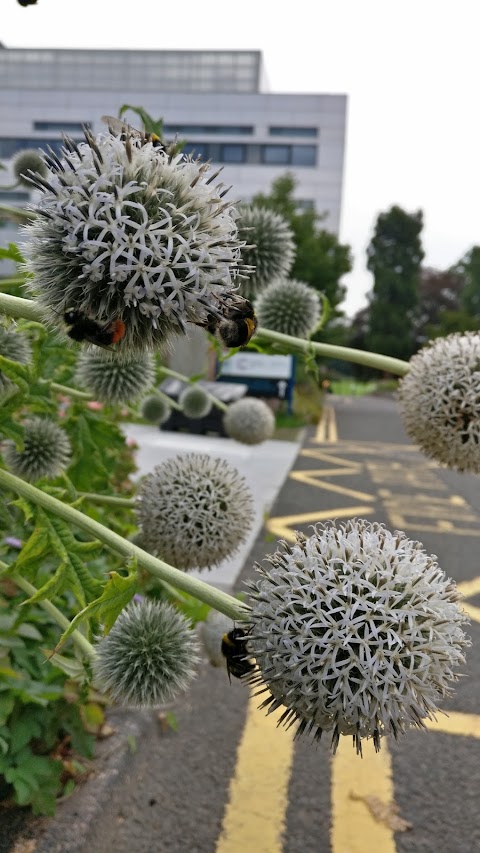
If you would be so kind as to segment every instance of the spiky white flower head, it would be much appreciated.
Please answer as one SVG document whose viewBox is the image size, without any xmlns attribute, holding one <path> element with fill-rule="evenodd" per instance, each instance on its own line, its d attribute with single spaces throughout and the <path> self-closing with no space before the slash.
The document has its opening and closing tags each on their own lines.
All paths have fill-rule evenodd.
<svg viewBox="0 0 480 853">
<path fill-rule="evenodd" d="M 295 257 L 295 245 L 293 233 L 285 219 L 279 214 L 273 211 L 253 205 L 243 205 L 239 207 L 240 216 L 239 223 L 239 237 L 247 243 L 242 252 L 242 257 L 245 264 L 252 266 L 255 270 L 242 285 L 241 291 L 243 295 L 252 298 L 275 278 L 288 275 Z"/>
<path fill-rule="evenodd" d="M 140 707 L 156 707 L 175 698 L 179 692 L 184 691 L 195 674 L 195 666 L 199 660 L 197 639 L 189 623 L 181 613 L 168 603 L 145 600 L 132 602 L 122 611 L 109 633 L 95 644 L 96 657 L 93 664 L 94 681 L 97 687 L 107 694 L 118 704 Z"/>
<path fill-rule="evenodd" d="M 161 345 L 171 333 L 185 333 L 187 324 L 222 316 L 222 301 L 232 293 L 241 275 L 241 242 L 238 237 L 235 208 L 223 198 L 225 191 L 208 165 L 126 133 L 118 136 L 108 133 L 95 136 L 86 130 L 86 142 L 78 144 L 67 138 L 62 156 L 45 155 L 49 170 L 47 179 L 32 174 L 31 182 L 44 193 L 35 210 L 37 219 L 25 229 L 28 240 L 23 250 L 35 279 L 28 286 L 45 310 L 45 320 L 61 328 L 63 312 L 70 311 L 104 325 L 120 319 L 125 325 L 125 334 L 116 345 L 116 351 L 132 355 Z"/>
<path fill-rule="evenodd" d="M 352 735 L 358 752 L 363 738 L 373 738 L 377 750 L 382 736 L 390 733 L 395 736 L 410 727 L 424 727 L 424 719 L 434 717 L 439 700 L 451 694 L 450 685 L 455 679 L 453 669 L 464 661 L 463 648 L 470 644 L 460 626 L 467 621 L 459 606 L 456 588 L 439 567 L 434 555 L 428 556 L 419 543 L 408 539 L 403 532 L 390 532 L 382 525 L 354 519 L 337 526 L 332 522 L 317 525 L 309 538 L 298 532 L 296 544 L 281 543 L 277 551 L 268 557 L 269 569 L 256 565 L 261 579 L 249 583 L 253 600 L 251 648 L 260 672 L 252 677 L 268 687 L 269 695 L 263 704 L 270 711 L 285 705 L 281 721 L 287 725 L 299 721 L 297 736 L 307 732 L 319 739 L 323 731 L 332 731 L 332 747 L 335 751 L 340 735 Z"/>
<path fill-rule="evenodd" d="M 0 355 L 10 360 L 18 362 L 22 364 L 27 364 L 31 358 L 31 347 L 28 337 L 20 332 L 16 331 L 14 326 L 7 327 L 0 324 Z M 12 382 L 5 374 L 0 371 L 0 395 L 12 387 Z"/>
<path fill-rule="evenodd" d="M 27 149 L 17 153 L 12 160 L 12 167 L 13 173 L 17 181 L 23 186 L 31 190 L 32 186 L 31 182 L 24 175 L 29 171 L 38 173 L 42 178 L 46 178 L 48 173 L 48 169 L 41 155 L 37 150 L 31 149 Z"/>
<path fill-rule="evenodd" d="M 251 492 L 244 479 L 235 468 L 225 460 L 211 457 L 206 454 L 192 453 L 168 459 L 146 476 L 138 492 L 137 519 L 142 531 L 144 548 L 177 568 L 186 570 L 210 568 L 234 553 L 247 536 L 253 520 L 253 502 Z"/>
<path fill-rule="evenodd" d="M 271 283 L 260 294 L 255 304 L 255 310 L 260 325 L 271 330 L 296 337 L 307 338 L 315 329 L 319 322 L 321 314 L 321 304 L 319 294 L 306 283 L 293 279 L 285 279 L 281 278 Z"/>
<path fill-rule="evenodd" d="M 32 417 L 23 424 L 23 439 L 24 445 L 22 450 L 17 450 L 13 441 L 5 442 L 4 457 L 7 465 L 13 473 L 30 482 L 43 478 L 54 479 L 70 464 L 71 446 L 67 435 L 63 429 L 50 419 L 42 417 Z"/>
<path fill-rule="evenodd" d="M 171 414 L 171 409 L 164 397 L 157 394 L 153 394 L 141 400 L 140 410 L 141 416 L 148 421 L 160 425 L 167 421 Z"/>
<path fill-rule="evenodd" d="M 96 349 L 82 352 L 78 358 L 75 375 L 76 382 L 88 390 L 99 401 L 112 404 L 127 404 L 136 402 L 153 384 L 155 377 L 155 369 L 153 356 L 147 353 L 127 361 L 118 360 L 109 353 L 103 350 Z"/>
<path fill-rule="evenodd" d="M 223 636 L 234 628 L 234 622 L 228 617 L 212 608 L 209 612 L 205 621 L 201 623 L 200 630 L 200 636 L 207 656 L 210 663 L 216 667 L 223 667 L 227 664 L 221 649 Z"/>
<path fill-rule="evenodd" d="M 263 400 L 247 397 L 230 404 L 223 418 L 224 428 L 228 436 L 244 444 L 252 445 L 260 443 L 271 438 L 275 428 L 275 418 L 271 409 Z"/>
<path fill-rule="evenodd" d="M 211 411 L 212 405 L 211 399 L 204 389 L 199 385 L 188 385 L 179 396 L 179 403 L 182 407 L 185 416 L 192 419 L 197 419 L 205 417 Z"/>
<path fill-rule="evenodd" d="M 398 394 L 400 411 L 406 432 L 425 454 L 446 466 L 462 471 L 480 472 L 480 334 L 476 332 L 467 332 L 462 334 L 456 333 L 444 338 L 438 338 L 432 341 L 410 359 L 408 373 L 401 380 Z"/>
</svg>

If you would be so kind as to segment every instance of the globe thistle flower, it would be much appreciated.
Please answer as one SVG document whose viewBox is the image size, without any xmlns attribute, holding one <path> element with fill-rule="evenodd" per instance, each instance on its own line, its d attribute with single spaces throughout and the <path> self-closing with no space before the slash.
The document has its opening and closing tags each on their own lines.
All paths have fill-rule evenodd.
<svg viewBox="0 0 480 853">
<path fill-rule="evenodd" d="M 31 171 L 37 173 L 41 178 L 45 179 L 48 174 L 48 168 L 42 156 L 37 150 L 31 149 L 27 149 L 17 153 L 12 160 L 12 167 L 13 173 L 18 183 L 31 190 L 32 186 L 31 180 L 25 177 L 26 173 Z"/>
<path fill-rule="evenodd" d="M 187 323 L 203 323 L 222 316 L 222 301 L 235 290 L 241 275 L 241 242 L 237 235 L 236 212 L 231 203 L 225 202 L 223 185 L 214 183 L 218 172 L 212 174 L 210 166 L 131 135 L 93 134 L 86 130 L 84 144 L 66 138 L 62 157 L 44 155 L 49 168 L 48 179 L 30 173 L 31 183 L 43 192 L 43 197 L 35 208 L 36 220 L 25 228 L 28 240 L 23 250 L 35 280 L 27 284 L 45 310 L 45 320 L 58 327 L 66 311 L 105 326 L 120 320 L 124 325 L 124 334 L 115 349 L 131 356 L 162 345 L 171 333 L 185 333 Z"/>
<path fill-rule="evenodd" d="M 140 415 L 146 420 L 152 423 L 160 425 L 166 422 L 169 418 L 171 414 L 171 408 L 165 398 L 156 393 L 142 399 L 140 407 Z"/>
<path fill-rule="evenodd" d="M 321 314 L 321 306 L 319 294 L 311 287 L 302 281 L 283 279 L 278 279 L 267 286 L 259 296 L 255 304 L 255 308 L 259 324 L 271 330 L 296 337 L 308 338 L 318 325 Z"/>
<path fill-rule="evenodd" d="M 31 358 L 31 348 L 30 343 L 26 335 L 14 330 L 13 326 L 7 327 L 0 324 L 0 355 L 12 361 L 18 362 L 22 364 L 27 364 Z M 0 396 L 12 387 L 13 383 L 5 374 L 0 371 Z"/>
<path fill-rule="evenodd" d="M 228 617 L 212 608 L 209 612 L 205 621 L 200 624 L 200 635 L 205 652 L 211 665 L 215 667 L 224 667 L 226 662 L 221 650 L 222 640 L 223 636 L 234 628 L 234 622 Z"/>
<path fill-rule="evenodd" d="M 245 264 L 253 267 L 254 271 L 242 285 L 241 291 L 243 295 L 252 298 L 275 278 L 288 275 L 295 257 L 295 245 L 293 233 L 286 221 L 281 215 L 275 212 L 261 207 L 246 205 L 242 205 L 239 209 L 240 217 L 239 224 L 239 237 L 247 243 L 242 250 L 242 258 Z"/>
<path fill-rule="evenodd" d="M 462 334 L 457 333 L 432 341 L 410 359 L 408 372 L 400 382 L 398 395 L 400 412 L 406 432 L 425 454 L 442 464 L 460 471 L 480 472 L 480 333 L 467 332 Z"/>
<path fill-rule="evenodd" d="M 144 600 L 131 602 L 120 614 L 109 633 L 95 645 L 96 657 L 93 664 L 94 681 L 97 687 L 107 694 L 118 704 L 140 707 L 156 707 L 174 699 L 178 693 L 185 690 L 194 675 L 194 670 L 199 658 L 196 637 L 185 617 L 169 603 Z"/>
<path fill-rule="evenodd" d="M 155 370 L 153 356 L 148 354 L 127 361 L 119 360 L 102 350 L 82 352 L 78 358 L 75 376 L 76 382 L 87 389 L 99 401 L 111 404 L 134 403 L 151 387 L 155 377 Z"/>
<path fill-rule="evenodd" d="M 185 416 L 192 419 L 197 419 L 205 417 L 211 411 L 212 405 L 211 399 L 205 390 L 200 385 L 189 385 L 180 393 L 179 402 L 183 410 Z"/>
<path fill-rule="evenodd" d="M 246 397 L 229 405 L 223 419 L 224 429 L 228 436 L 242 443 L 250 445 L 258 444 L 272 437 L 275 427 L 275 418 L 271 409 L 264 401 L 254 398 Z"/>
<path fill-rule="evenodd" d="M 253 600 L 251 646 L 259 671 L 250 678 L 269 690 L 263 705 L 270 712 L 285 705 L 281 722 L 287 725 L 299 721 L 297 736 L 307 732 L 319 739 L 324 731 L 332 731 L 332 749 L 336 749 L 340 735 L 351 735 L 359 753 L 363 738 L 372 738 L 378 751 L 382 735 L 392 733 L 395 737 L 409 727 L 421 727 L 436 714 L 438 701 L 449 694 L 455 667 L 464 661 L 463 648 L 470 643 L 459 626 L 467 620 L 457 604 L 459 597 L 456 588 L 439 567 L 434 555 L 428 556 L 419 543 L 410 540 L 401 532 L 390 533 L 383 525 L 353 519 L 337 527 L 333 522 L 315 525 L 313 534 L 308 538 L 298 532 L 296 545 L 281 542 L 277 551 L 268 557 L 269 569 L 256 565 L 261 579 L 249 583 Z"/>
<path fill-rule="evenodd" d="M 32 417 L 24 423 L 23 428 L 24 434 L 23 439 L 24 445 L 22 450 L 17 450 L 13 441 L 6 441 L 4 449 L 4 457 L 7 465 L 13 473 L 30 482 L 43 478 L 54 479 L 68 466 L 71 453 L 71 448 L 67 433 L 54 422 L 44 417 Z"/>
<path fill-rule="evenodd" d="M 192 453 L 171 458 L 155 468 L 143 481 L 138 494 L 137 519 L 143 535 L 144 548 L 180 569 L 210 568 L 231 555 L 246 538 L 253 520 L 253 502 L 251 493 L 243 477 L 225 460 L 212 458 L 206 454 Z"/>
</svg>

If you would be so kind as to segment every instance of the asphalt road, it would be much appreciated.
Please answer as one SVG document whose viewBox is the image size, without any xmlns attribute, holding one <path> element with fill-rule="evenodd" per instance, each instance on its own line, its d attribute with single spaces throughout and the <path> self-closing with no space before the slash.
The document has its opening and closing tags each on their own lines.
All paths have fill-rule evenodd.
<svg viewBox="0 0 480 853">
<path fill-rule="evenodd" d="M 480 478 L 443 471 L 418 453 L 407 441 L 392 400 L 381 398 L 330 398 L 325 419 L 316 433 L 311 430 L 272 509 L 267 528 L 259 535 L 236 586 L 252 572 L 253 563 L 274 549 L 277 538 L 291 537 L 293 529 L 307 530 L 315 520 L 366 516 L 421 541 L 429 552 L 437 555 L 441 567 L 463 587 L 473 621 L 468 632 L 474 641 L 454 697 L 444 704 L 450 717 L 441 716 L 428 732 L 411 732 L 396 742 L 387 742 L 377 756 L 369 749 L 360 760 L 346 738 L 333 759 L 326 742 L 314 747 L 307 739 L 294 744 L 290 735 L 276 729 L 257 712 L 245 686 L 235 681 L 230 687 L 225 672 L 204 664 L 187 697 L 175 709 L 179 730 L 164 730 L 157 717 L 150 715 L 118 784 L 112 785 L 100 825 L 85 826 L 80 839 L 74 823 L 82 802 L 73 796 L 59 812 L 59 826 L 66 835 L 48 851 L 90 853 L 278 853 L 480 853 L 480 559 Z M 65 828 L 70 824 L 76 839 L 69 838 Z"/>
</svg>

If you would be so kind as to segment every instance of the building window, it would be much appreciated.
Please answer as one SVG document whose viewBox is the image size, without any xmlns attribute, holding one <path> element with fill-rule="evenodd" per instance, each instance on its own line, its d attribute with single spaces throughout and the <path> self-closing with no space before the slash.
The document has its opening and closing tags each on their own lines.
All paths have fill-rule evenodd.
<svg viewBox="0 0 480 853">
<path fill-rule="evenodd" d="M 318 136 L 318 128 L 314 127 L 305 127 L 283 126 L 269 126 L 269 134 L 272 136 L 292 136 L 313 138 Z"/>
<path fill-rule="evenodd" d="M 246 162 L 246 146 L 241 144 L 225 144 L 221 146 L 220 157 L 220 161 L 226 163 L 242 163 Z"/>
<path fill-rule="evenodd" d="M 276 165 L 285 165 L 290 163 L 290 146 L 286 145 L 262 145 L 262 160 L 265 164 Z"/>
<path fill-rule="evenodd" d="M 298 211 L 307 211 L 314 210 L 315 207 L 314 200 L 310 199 L 299 199 L 295 201 L 296 207 Z"/>
<path fill-rule="evenodd" d="M 19 202 L 26 202 L 30 200 L 30 195 L 27 191 L 4 190 L 0 190 L 0 201 Z"/>
<path fill-rule="evenodd" d="M 182 152 L 186 155 L 192 155 L 193 158 L 201 157 L 203 161 L 209 159 L 209 148 L 208 144 L 199 142 L 199 143 L 193 142 L 195 143 L 185 143 L 182 148 Z"/>
<path fill-rule="evenodd" d="M 297 166 L 316 166 L 316 146 L 312 145 L 291 145 L 291 164 Z"/>
<path fill-rule="evenodd" d="M 56 154 L 60 155 L 63 147 L 63 140 L 59 138 L 35 138 L 29 137 L 27 138 L 0 138 L 0 159 L 8 159 L 12 157 L 18 152 L 27 149 L 41 149 L 46 150 L 48 146 L 53 149 Z M 77 139 L 76 142 L 81 142 L 81 139 Z"/>
<path fill-rule="evenodd" d="M 81 133 L 84 126 L 89 127 L 91 123 L 87 122 L 72 122 L 64 121 L 66 122 L 58 121 L 34 121 L 33 125 L 33 129 L 37 131 L 56 131 L 72 133 Z"/>
<path fill-rule="evenodd" d="M 191 134 L 226 135 L 252 135 L 254 130 L 253 126 L 215 125 L 199 125 L 177 124 L 164 124 L 164 134 Z"/>
</svg>

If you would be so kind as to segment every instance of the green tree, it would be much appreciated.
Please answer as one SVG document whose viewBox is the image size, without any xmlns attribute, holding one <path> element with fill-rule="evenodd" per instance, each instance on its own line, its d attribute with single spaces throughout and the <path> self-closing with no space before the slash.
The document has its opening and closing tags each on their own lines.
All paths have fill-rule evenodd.
<svg viewBox="0 0 480 853">
<path fill-rule="evenodd" d="M 401 359 L 408 359 L 416 349 L 414 337 L 414 319 L 418 301 L 421 263 L 424 256 L 421 243 L 421 233 L 423 225 L 423 215 L 421 211 L 410 214 L 398 206 L 393 206 L 386 212 L 379 214 L 376 224 L 374 235 L 367 250 L 367 267 L 374 275 L 374 285 L 370 300 L 370 323 L 366 342 L 369 349 Z"/>
<path fill-rule="evenodd" d="M 321 216 L 313 210 L 299 210 L 294 195 L 296 183 L 294 176 L 288 173 L 274 181 L 270 194 L 259 194 L 254 197 L 253 203 L 273 210 L 284 216 L 293 231 L 297 249 L 295 262 L 291 272 L 291 277 L 305 282 L 326 295 L 330 305 L 333 318 L 342 314 L 338 307 L 345 297 L 346 288 L 340 283 L 341 276 L 349 272 L 352 267 L 351 251 L 349 246 L 339 242 L 336 235 L 319 227 Z"/>
<path fill-rule="evenodd" d="M 452 270 L 464 279 L 464 285 L 461 300 L 461 306 L 469 317 L 480 320 L 480 246 L 475 245 L 458 263 Z"/>
</svg>

